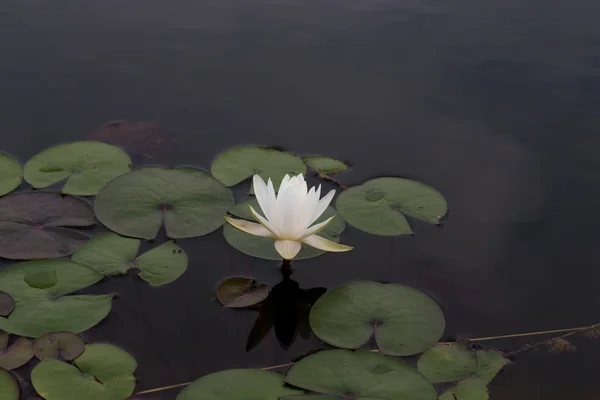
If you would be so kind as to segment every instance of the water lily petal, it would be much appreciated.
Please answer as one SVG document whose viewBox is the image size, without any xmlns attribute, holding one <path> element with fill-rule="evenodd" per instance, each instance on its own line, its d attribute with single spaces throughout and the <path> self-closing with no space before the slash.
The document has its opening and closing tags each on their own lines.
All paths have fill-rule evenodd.
<svg viewBox="0 0 600 400">
<path fill-rule="evenodd" d="M 328 206 L 332 200 L 335 194 L 335 190 L 331 190 L 330 192 L 321 199 L 316 207 L 313 215 L 312 218 L 311 224 L 315 221 L 321 216 Z"/>
<path fill-rule="evenodd" d="M 279 233 L 275 226 L 259 214 L 254 209 L 252 206 L 248 206 L 252 214 L 257 221 L 267 229 L 275 236 L 273 237 L 279 237 Z"/>
<path fill-rule="evenodd" d="M 340 244 L 329 240 L 324 238 L 317 235 L 312 235 L 302 239 L 302 243 L 304 243 L 312 247 L 322 250 L 332 252 L 345 252 L 353 249 L 353 247 Z"/>
<path fill-rule="evenodd" d="M 271 179 L 269 177 L 267 185 L 267 195 L 269 207 L 271 211 L 271 215 L 274 212 L 276 204 L 276 196 L 274 188 L 274 186 Z"/>
<path fill-rule="evenodd" d="M 304 238 L 313 235 L 317 233 L 323 229 L 332 221 L 335 216 L 335 215 L 318 224 L 314 225 L 309 228 L 302 234 L 301 238 Z"/>
<path fill-rule="evenodd" d="M 301 244 L 299 241 L 285 240 L 277 240 L 274 245 L 276 250 L 284 259 L 289 260 L 293 258 L 297 255 L 301 248 Z"/>
<path fill-rule="evenodd" d="M 292 186 L 288 186 L 280 191 L 277 198 L 276 215 L 273 223 L 278 231 L 281 239 L 296 239 L 304 231 L 303 227 L 299 227 L 297 223 L 300 212 L 300 198 L 298 195 L 298 190 Z"/>
<path fill-rule="evenodd" d="M 267 220 L 271 220 L 272 216 L 272 211 L 269 199 L 267 186 L 262 178 L 256 173 L 253 177 L 253 185 L 254 191 L 257 201 Z"/>
<path fill-rule="evenodd" d="M 314 210 L 318 202 L 318 198 L 316 194 L 315 187 L 312 187 L 308 192 L 301 205 L 298 214 L 298 227 L 304 230 L 308 228 L 311 223 L 312 215 L 314 214 Z"/>
<path fill-rule="evenodd" d="M 228 217 L 225 217 L 226 221 L 241 231 L 257 236 L 274 238 L 274 234 L 261 224 L 248 221 L 240 219 L 236 219 Z"/>
</svg>

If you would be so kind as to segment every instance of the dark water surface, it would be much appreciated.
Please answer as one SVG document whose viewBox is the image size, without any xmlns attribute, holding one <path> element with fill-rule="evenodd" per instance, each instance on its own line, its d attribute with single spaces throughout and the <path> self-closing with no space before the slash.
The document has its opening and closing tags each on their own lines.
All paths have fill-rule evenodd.
<svg viewBox="0 0 600 400">
<path fill-rule="evenodd" d="M 170 129 L 179 145 L 156 154 L 166 163 L 208 167 L 215 154 L 228 147 L 249 143 L 279 146 L 301 154 L 322 154 L 351 161 L 355 169 L 339 177 L 345 184 L 358 184 L 374 176 L 399 175 L 421 180 L 439 189 L 450 202 L 450 215 L 442 229 L 415 223 L 416 237 L 376 237 L 349 227 L 342 239 L 356 250 L 295 263 L 293 278 L 303 288 L 334 287 L 351 280 L 368 279 L 406 283 L 424 290 L 443 305 L 448 320 L 447 337 L 476 337 L 588 325 L 600 321 L 598 207 L 600 200 L 600 3 L 596 1 L 476 0 L 370 0 L 320 1 L 160 0 L 4 0 L 0 5 L 0 148 L 19 157 L 21 162 L 54 143 L 83 139 L 103 122 L 122 119 L 155 121 Z M 115 343 L 137 358 L 138 391 L 183 382 L 226 368 L 261 367 L 283 363 L 319 345 L 318 340 L 298 338 L 287 351 L 281 348 L 273 332 L 250 353 L 244 346 L 257 313 L 223 310 L 212 299 L 216 283 L 230 274 L 251 275 L 274 286 L 281 278 L 275 262 L 255 260 L 228 247 L 219 231 L 199 239 L 178 241 L 191 258 L 188 270 L 177 282 L 155 289 L 130 277 L 110 279 L 90 289 L 96 293 L 119 292 L 109 319 L 85 334 L 88 341 Z M 529 354 L 499 376 L 491 386 L 493 400 L 530 400 L 599 399 L 600 385 L 597 375 L 600 346 L 582 339 L 574 341 L 578 352 Z M 523 339 L 490 343 L 509 349 L 519 348 Z M 174 399 L 177 389 L 156 394 L 154 398 Z"/>
</svg>

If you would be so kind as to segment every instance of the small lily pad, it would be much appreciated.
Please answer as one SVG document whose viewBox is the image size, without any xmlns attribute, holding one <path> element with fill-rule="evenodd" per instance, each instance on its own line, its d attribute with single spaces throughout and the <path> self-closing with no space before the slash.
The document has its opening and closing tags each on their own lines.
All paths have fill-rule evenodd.
<svg viewBox="0 0 600 400">
<path fill-rule="evenodd" d="M 57 281 L 56 275 L 54 269 L 38 269 L 30 272 L 24 277 L 25 282 L 32 288 L 43 289 L 47 289 L 52 287 L 56 285 Z"/>
<path fill-rule="evenodd" d="M 31 377 L 33 386 L 38 394 L 47 400 L 81 399 L 94 400 L 111 400 L 124 399 L 130 396 L 135 388 L 135 378 L 133 374 L 137 366 L 135 359 L 123 350 L 107 344 L 88 344 L 81 356 L 74 360 L 75 365 L 52 359 L 45 359 L 32 370 Z"/>
<path fill-rule="evenodd" d="M 46 192 L 17 192 L 0 198 L 0 257 L 11 259 L 31 259 L 54 258 L 70 255 L 90 237 L 86 234 L 66 227 L 76 227 L 89 226 L 95 223 L 92 207 L 84 200 L 75 197 Z"/>
<path fill-rule="evenodd" d="M 422 183 L 409 179 L 393 177 L 387 177 L 370 180 L 361 185 L 352 187 L 342 192 L 336 202 L 336 208 L 348 223 L 359 229 L 369 233 L 388 236 L 414 233 L 413 232 L 405 216 L 407 215 L 431 224 L 439 224 L 440 219 L 447 213 L 447 203 L 443 196 L 433 188 Z"/>
<path fill-rule="evenodd" d="M 11 373 L 1 368 L 0 369 L 0 394 L 2 394 L 2 400 L 19 400 L 20 396 L 20 389 L 18 383 Z"/>
<path fill-rule="evenodd" d="M 172 238 L 185 238 L 205 235 L 217 229 L 223 224 L 226 212 L 234 203 L 231 192 L 219 182 L 203 171 L 191 168 L 168 169 L 157 167 L 149 167 L 139 169 L 116 178 L 101 190 L 95 200 L 94 209 L 99 220 L 110 229 L 122 235 L 145 239 L 153 239 L 157 234 L 163 222 L 168 236 Z"/>
<path fill-rule="evenodd" d="M 26 338 L 20 337 L 8 347 L 8 333 L 0 333 L 0 369 L 11 370 L 16 369 L 26 364 L 33 356 L 33 343 Z"/>
<path fill-rule="evenodd" d="M 10 315 L 14 309 L 15 307 L 15 303 L 13 298 L 7 293 L 3 291 L 0 291 L 0 317 L 6 317 Z"/>
<path fill-rule="evenodd" d="M 411 287 L 398 284 L 386 284 L 366 281 L 348 284 L 334 289 L 324 294 L 313 306 L 309 318 L 311 327 L 317 337 L 329 344 L 339 348 L 356 349 L 364 345 L 374 335 L 379 350 L 384 354 L 399 356 L 406 356 L 420 353 L 436 344 L 444 332 L 445 322 L 444 315 L 436 302 L 423 293 Z"/>
<path fill-rule="evenodd" d="M 159 125 L 152 122 L 115 121 L 104 125 L 92 133 L 89 138 L 94 140 L 119 146 L 129 151 L 146 156 L 157 151 L 171 148 L 177 144 L 174 136 Z"/>
<path fill-rule="evenodd" d="M 293 174 L 306 173 L 306 166 L 301 157 L 274 149 L 256 146 L 243 146 L 227 150 L 219 154 L 213 162 L 211 166 L 211 174 L 218 180 L 228 187 L 235 185 L 251 177 L 255 174 L 259 174 L 266 182 L 269 178 L 273 181 L 276 191 L 285 174 Z"/>
<path fill-rule="evenodd" d="M 33 349 L 35 356 L 41 360 L 52 358 L 53 359 L 59 359 L 59 357 L 65 360 L 69 361 L 73 360 L 81 355 L 85 349 L 85 344 L 82 338 L 78 335 L 67 331 L 55 332 L 44 334 L 36 340 Z"/>
<path fill-rule="evenodd" d="M 255 280 L 251 278 L 241 277 L 230 277 L 219 284 L 217 291 L 217 297 L 221 304 L 230 308 L 241 308 L 253 306 L 265 300 L 269 294 L 269 290 L 266 284 L 262 283 L 257 286 Z"/>
<path fill-rule="evenodd" d="M 4 154 L 0 153 L 0 197 L 11 192 L 18 187 L 21 183 L 23 178 L 23 174 L 22 169 L 20 165 L 16 160 L 11 157 Z"/>
<path fill-rule="evenodd" d="M 479 378 L 469 378 L 460 382 L 455 386 L 443 393 L 439 398 L 439 400 L 489 400 L 489 395 L 486 381 Z"/>
<path fill-rule="evenodd" d="M 398 359 L 367 351 L 329 350 L 316 353 L 300 360 L 288 371 L 285 381 L 291 385 L 322 394 L 335 395 L 345 399 L 369 400 L 373 399 L 386 400 L 408 399 L 413 400 L 437 400 L 437 393 L 434 387 L 425 378 L 409 365 Z"/>
<path fill-rule="evenodd" d="M 66 194 L 88 196 L 96 195 L 105 184 L 118 176 L 131 171 L 131 159 L 123 150 L 118 147 L 104 143 L 92 141 L 81 141 L 54 146 L 45 150 L 31 158 L 23 167 L 25 180 L 35 188 L 43 188 L 67 179 L 62 191 Z"/>
<path fill-rule="evenodd" d="M 10 333 L 31 337 L 38 337 L 48 332 L 69 331 L 77 333 L 88 329 L 100 322 L 109 312 L 111 308 L 113 295 L 67 295 L 73 292 L 83 289 L 99 281 L 103 276 L 89 267 L 66 260 L 42 260 L 19 263 L 0 271 L 0 290 L 5 291 L 15 300 L 15 310 L 6 318 L 0 317 L 0 329 Z M 37 270 L 49 270 L 53 270 L 56 276 L 56 285 L 45 289 L 32 287 L 24 280 L 27 275 Z"/>
<path fill-rule="evenodd" d="M 227 242 L 237 250 L 250 256 L 270 260 L 281 260 L 281 255 L 278 254 L 274 247 L 274 239 L 251 235 L 240 230 L 234 227 L 229 224 L 225 224 L 223 231 L 224 236 Z M 343 219 L 336 211 L 333 207 L 328 207 L 315 223 L 319 223 L 324 221 L 332 216 L 336 216 L 318 235 L 333 241 L 339 242 L 339 236 L 345 229 L 346 225 Z M 251 198 L 237 204 L 229 210 L 229 213 L 237 217 L 256 222 L 249 210 L 250 205 L 262 215 L 262 213 L 255 198 Z M 303 245 L 301 250 L 293 260 L 299 260 L 313 258 L 326 253 L 324 251 L 314 248 L 307 245 Z"/>
<path fill-rule="evenodd" d="M 141 242 L 137 239 L 123 237 L 113 233 L 96 236 L 79 249 L 72 257 L 72 261 L 88 266 L 105 275 L 115 275 L 124 274 L 131 269 L 139 270 L 138 275 L 153 286 L 159 286 L 172 282 L 181 276 L 187 268 L 188 260 L 186 253 L 172 241 L 161 244 L 136 258 Z"/>
<path fill-rule="evenodd" d="M 349 170 L 350 166 L 342 161 L 333 158 L 318 156 L 311 157 L 303 157 L 304 162 L 318 173 L 320 177 L 328 176 L 343 172 Z"/>
<path fill-rule="evenodd" d="M 337 400 L 344 399 L 344 397 L 338 396 L 327 395 L 317 394 L 304 394 L 302 395 L 296 395 L 280 397 L 280 399 L 278 400 Z"/>
<path fill-rule="evenodd" d="M 302 394 L 301 390 L 285 386 L 283 376 L 277 373 L 250 369 L 235 369 L 222 371 L 205 376 L 195 381 L 181 392 L 176 398 L 176 400 L 237 400 L 241 399 L 248 400 L 278 400 L 281 396 L 297 394 Z"/>
<path fill-rule="evenodd" d="M 477 371 L 477 362 L 475 356 L 475 352 L 469 349 L 466 344 L 458 342 L 451 345 L 437 345 L 424 352 L 419 359 L 417 368 L 430 382 L 434 383 L 451 382 L 467 378 L 474 375 Z"/>
</svg>

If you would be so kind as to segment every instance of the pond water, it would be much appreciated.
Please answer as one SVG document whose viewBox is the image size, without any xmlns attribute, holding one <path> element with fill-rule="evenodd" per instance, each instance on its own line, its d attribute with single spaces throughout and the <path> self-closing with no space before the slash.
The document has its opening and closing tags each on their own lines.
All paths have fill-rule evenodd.
<svg viewBox="0 0 600 400">
<path fill-rule="evenodd" d="M 192 165 L 207 168 L 218 152 L 243 143 L 276 146 L 301 154 L 321 154 L 349 161 L 354 167 L 338 179 L 351 186 L 376 176 L 404 176 L 425 182 L 442 191 L 451 208 L 442 228 L 414 222 L 415 236 L 379 237 L 348 227 L 342 242 L 356 247 L 352 252 L 295 262 L 292 278 L 303 289 L 335 287 L 352 280 L 370 280 L 404 283 L 421 289 L 442 304 L 448 322 L 445 338 L 489 336 L 583 326 L 598 322 L 596 310 L 600 307 L 598 263 L 597 205 L 600 201 L 600 46 L 599 3 L 589 0 L 575 2 L 522 0 L 372 1 L 173 0 L 81 1 L 7 0 L 0 5 L 0 115 L 1 149 L 24 161 L 55 143 L 86 139 L 96 127 L 113 120 L 154 121 L 167 128 L 176 138 L 171 144 L 151 149 L 151 154 L 168 165 Z M 156 289 L 131 276 L 106 280 L 86 290 L 91 293 L 119 293 L 108 319 L 84 334 L 87 341 L 115 343 L 137 358 L 138 391 L 191 381 L 205 374 L 228 368 L 263 367 L 285 363 L 319 346 L 318 339 L 297 337 L 289 346 L 282 346 L 273 331 L 249 352 L 245 347 L 257 313 L 224 309 L 214 300 L 215 285 L 229 275 L 249 275 L 274 287 L 282 278 L 277 262 L 253 259 L 228 247 L 220 230 L 202 238 L 177 241 L 191 258 L 186 274 L 175 282 Z M 588 339 L 573 339 L 577 352 L 526 354 L 491 383 L 492 399 L 596 399 L 600 386 L 595 374 L 600 348 Z M 490 346 L 516 349 L 533 338 L 485 342 Z M 180 388 L 141 397 L 173 400 Z"/>
</svg>

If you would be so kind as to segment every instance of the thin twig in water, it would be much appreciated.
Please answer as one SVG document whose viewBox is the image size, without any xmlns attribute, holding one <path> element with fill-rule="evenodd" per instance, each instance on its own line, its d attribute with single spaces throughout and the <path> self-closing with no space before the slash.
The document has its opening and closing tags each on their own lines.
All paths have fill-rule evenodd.
<svg viewBox="0 0 600 400">
<path fill-rule="evenodd" d="M 341 188 L 343 190 L 345 190 L 349 188 L 350 187 L 340 182 L 328 175 L 323 174 L 319 174 L 318 176 L 335 184 Z"/>
</svg>

